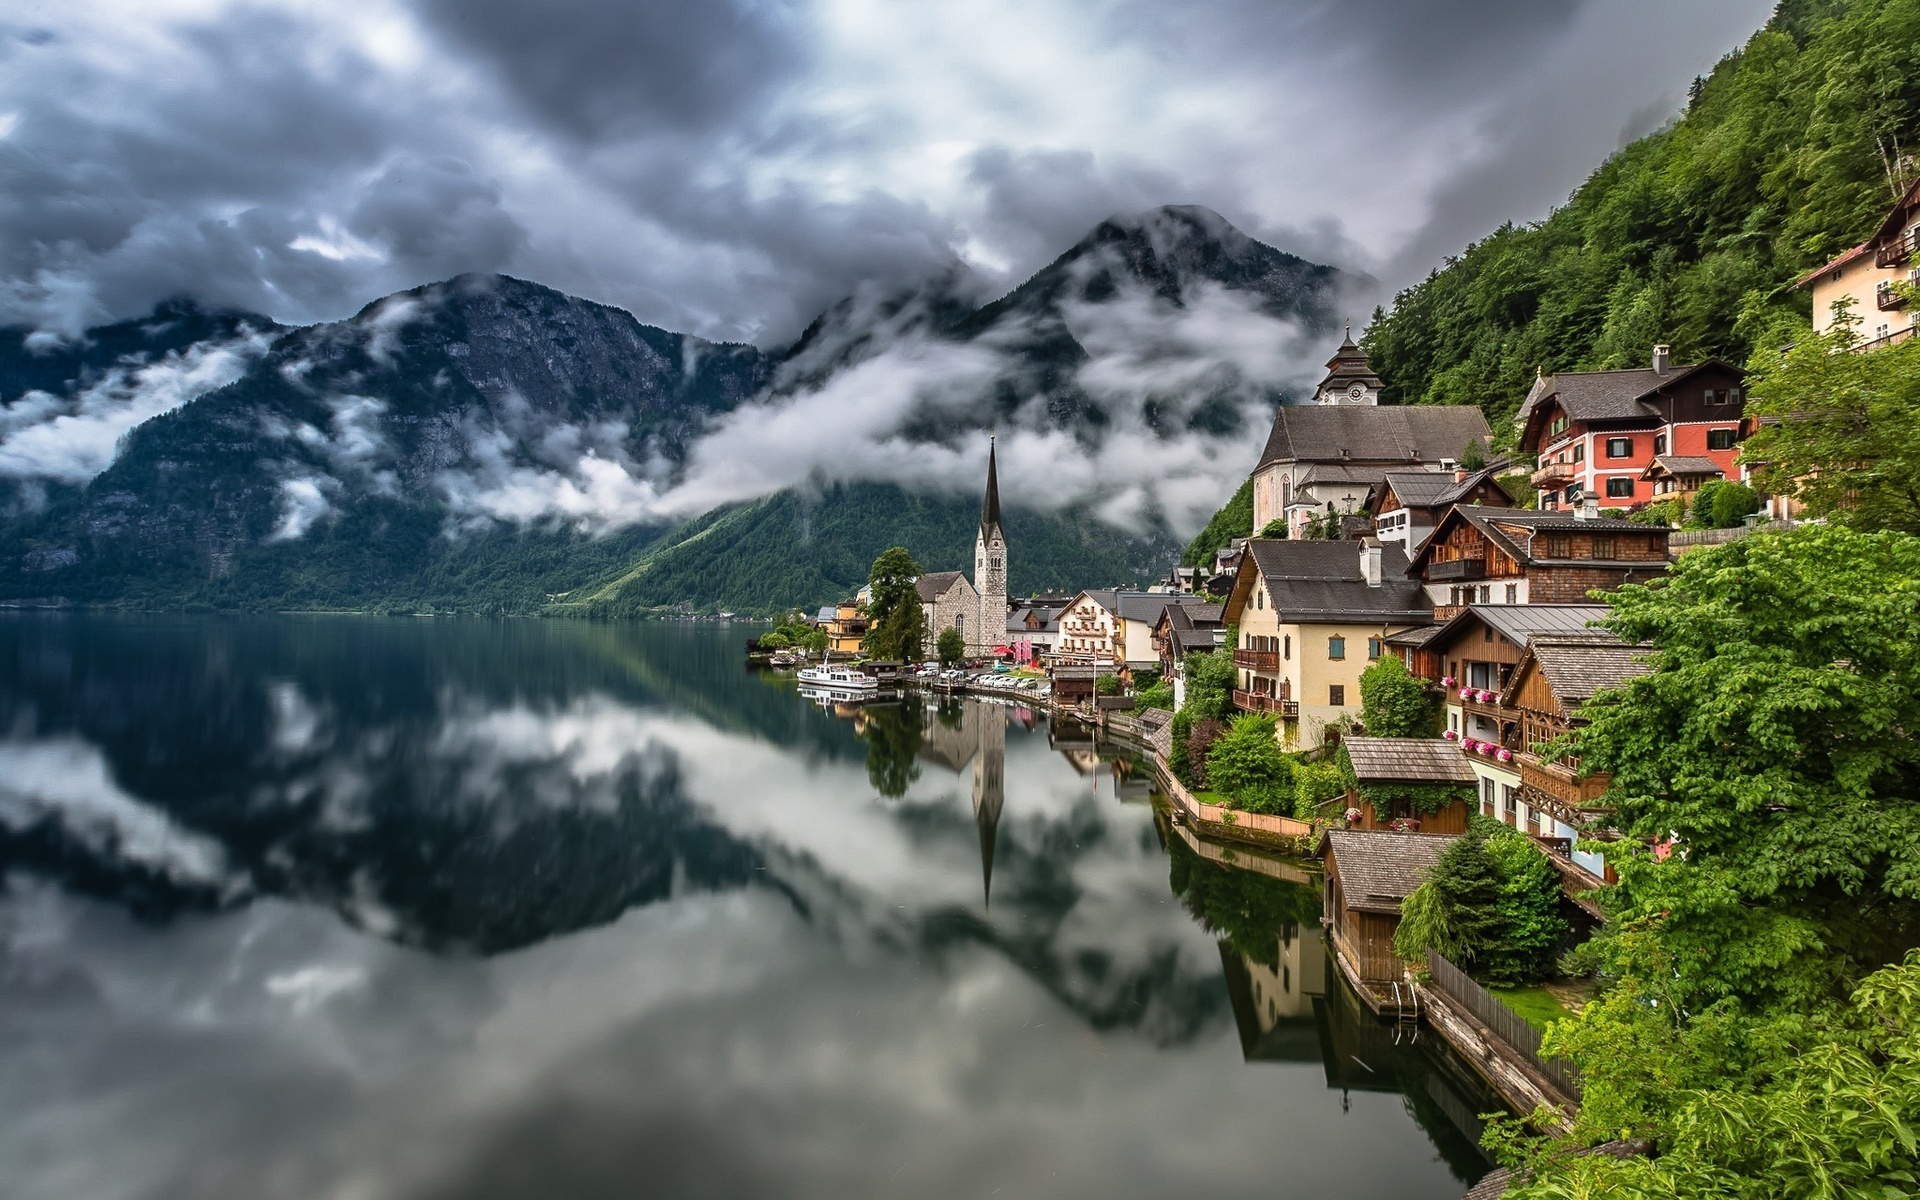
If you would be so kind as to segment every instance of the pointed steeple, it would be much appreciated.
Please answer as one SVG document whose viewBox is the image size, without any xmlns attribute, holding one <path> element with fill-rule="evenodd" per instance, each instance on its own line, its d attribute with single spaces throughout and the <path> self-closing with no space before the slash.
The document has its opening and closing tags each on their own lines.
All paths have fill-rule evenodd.
<svg viewBox="0 0 1920 1200">
<path fill-rule="evenodd" d="M 981 523 L 981 532 L 983 536 L 990 536 L 1001 528 L 1001 515 L 997 484 L 997 468 L 995 438 L 990 434 L 989 462 Z"/>
</svg>

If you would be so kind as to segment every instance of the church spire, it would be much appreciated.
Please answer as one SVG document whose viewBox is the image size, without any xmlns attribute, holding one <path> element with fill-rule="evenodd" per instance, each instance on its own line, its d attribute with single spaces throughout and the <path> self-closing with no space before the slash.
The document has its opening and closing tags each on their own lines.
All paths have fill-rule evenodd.
<svg viewBox="0 0 1920 1200">
<path fill-rule="evenodd" d="M 1001 527 L 1001 517 L 997 483 L 997 469 L 995 439 L 991 434 L 988 471 L 981 523 L 981 531 L 983 535 L 990 536 Z"/>
</svg>

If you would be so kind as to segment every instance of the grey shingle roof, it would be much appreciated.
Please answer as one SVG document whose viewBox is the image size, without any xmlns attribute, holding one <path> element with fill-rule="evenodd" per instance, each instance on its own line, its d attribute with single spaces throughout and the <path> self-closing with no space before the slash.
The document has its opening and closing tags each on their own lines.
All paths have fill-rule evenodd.
<svg viewBox="0 0 1920 1200">
<path fill-rule="evenodd" d="M 1458 503 L 1482 484 L 1490 480 L 1493 474 L 1491 468 L 1467 474 L 1464 479 L 1456 480 L 1452 473 L 1437 471 L 1388 471 L 1384 473 L 1384 480 L 1404 506 L 1412 508 L 1436 508 Z"/>
<path fill-rule="evenodd" d="M 924 573 L 916 581 L 916 590 L 923 602 L 932 603 L 953 586 L 954 582 L 962 578 L 962 572 L 956 571 Z"/>
<path fill-rule="evenodd" d="M 1532 552 L 1533 534 L 1547 532 L 1605 533 L 1610 530 L 1621 535 L 1668 537 L 1671 532 L 1668 528 L 1610 519 L 1584 520 L 1564 513 L 1477 505 L 1457 504 L 1452 507 L 1415 551 L 1413 561 L 1417 564 L 1444 535 L 1449 520 L 1455 517 L 1466 521 L 1492 543 L 1519 563 L 1526 564 L 1550 561 L 1575 561 L 1585 565 L 1621 566 L 1651 569 L 1659 565 L 1658 560 L 1647 561 L 1553 560 Z"/>
<path fill-rule="evenodd" d="M 1591 372 L 1569 372 L 1537 379 L 1520 409 L 1516 421 L 1524 425 L 1535 408 L 1555 396 L 1569 417 L 1577 421 L 1608 420 L 1656 416 L 1653 410 L 1641 404 L 1641 398 L 1692 367 L 1670 366 L 1665 373 L 1656 373 L 1651 367 Z"/>
<path fill-rule="evenodd" d="M 1399 546 L 1382 546 L 1382 584 L 1369 587 L 1360 573 L 1361 541 L 1254 539 L 1247 547 L 1266 585 L 1272 606 L 1287 620 L 1310 620 L 1344 616 L 1425 624 L 1432 620 L 1433 605 L 1418 582 L 1406 577 L 1407 558 Z"/>
<path fill-rule="evenodd" d="M 1604 618 L 1610 610 L 1608 606 L 1597 604 L 1527 604 L 1523 605 L 1475 605 L 1466 610 L 1523 649 L 1535 635 L 1556 633 L 1589 636 L 1605 633 L 1591 628 L 1588 623 Z"/>
<path fill-rule="evenodd" d="M 1472 783 L 1477 777 L 1457 743 L 1437 738 L 1390 738 L 1349 736 L 1342 743 L 1360 780 L 1455 782 Z"/>
<path fill-rule="evenodd" d="M 1723 476 L 1724 472 L 1720 465 L 1708 456 L 1689 456 L 1657 455 L 1648 470 L 1649 474 L 1655 466 L 1672 476 L 1691 475 L 1708 475 Z"/>
<path fill-rule="evenodd" d="M 1469 442 L 1491 436 L 1484 415 L 1476 406 L 1281 406 L 1259 465 L 1290 461 L 1407 464 L 1458 458 Z"/>
<path fill-rule="evenodd" d="M 1456 840 L 1456 836 L 1384 831 L 1329 829 L 1320 842 L 1322 852 L 1331 847 L 1347 906 L 1356 910 L 1397 913 L 1403 900 L 1423 882 L 1446 847 Z"/>
<path fill-rule="evenodd" d="M 1306 468 L 1296 480 L 1296 485 L 1302 487 L 1318 484 L 1378 484 L 1385 478 L 1386 468 L 1378 465 L 1357 465 L 1345 463 L 1318 463 Z"/>
<path fill-rule="evenodd" d="M 1651 647 L 1629 645 L 1602 631 L 1588 631 L 1585 636 L 1537 635 L 1529 648 L 1539 668 L 1563 706 L 1572 707 L 1589 700 L 1599 691 L 1617 687 L 1651 670 L 1644 660 Z"/>
</svg>

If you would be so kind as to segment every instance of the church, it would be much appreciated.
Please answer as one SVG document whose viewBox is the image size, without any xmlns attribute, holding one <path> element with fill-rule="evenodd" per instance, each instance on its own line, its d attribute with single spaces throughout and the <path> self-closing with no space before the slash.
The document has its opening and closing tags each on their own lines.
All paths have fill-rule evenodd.
<svg viewBox="0 0 1920 1200">
<path fill-rule="evenodd" d="M 933 572 L 922 575 L 915 585 L 926 615 L 929 648 L 945 628 L 952 627 L 961 632 L 969 656 L 989 655 L 1006 641 L 1008 605 L 1007 582 L 1007 542 L 1002 524 L 997 484 L 997 448 L 990 438 L 989 459 L 981 520 L 976 536 L 972 582 L 960 571 Z"/>
<path fill-rule="evenodd" d="M 1382 405 L 1383 381 L 1371 368 L 1367 354 L 1353 342 L 1349 325 L 1346 337 L 1327 364 L 1327 374 L 1315 389 L 1312 403 L 1281 406 L 1253 478 L 1254 528 L 1256 534 L 1281 521 L 1290 537 L 1302 537 L 1308 518 L 1328 512 L 1351 513 L 1363 510 L 1369 491 L 1391 471 L 1453 472 L 1472 446 L 1484 452 L 1492 432 L 1478 406 Z"/>
</svg>

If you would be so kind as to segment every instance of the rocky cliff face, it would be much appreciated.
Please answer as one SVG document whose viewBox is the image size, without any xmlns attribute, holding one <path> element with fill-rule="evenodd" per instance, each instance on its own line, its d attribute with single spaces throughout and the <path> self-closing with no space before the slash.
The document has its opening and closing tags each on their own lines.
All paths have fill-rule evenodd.
<svg viewBox="0 0 1920 1200">
<path fill-rule="evenodd" d="M 0 336 L 0 478 L 11 487 L 12 521 L 0 538 L 0 597 L 235 607 L 435 607 L 532 610 L 621 589 L 623 603 L 664 603 L 657 580 L 690 580 L 688 598 L 730 607 L 826 599 L 860 574 L 869 543 L 898 541 L 885 528 L 896 505 L 854 488 L 759 510 L 750 557 L 757 577 L 787 552 L 795 588 L 733 588 L 744 546 L 696 533 L 716 526 L 712 516 L 672 534 L 684 515 L 655 501 L 680 478 L 690 448 L 739 406 L 807 390 L 912 339 L 980 349 L 994 364 L 991 379 L 896 431 L 905 441 L 938 442 L 1020 422 L 1066 430 L 1089 444 L 1143 403 L 1156 428 L 1231 433 L 1247 399 L 1278 400 L 1273 374 L 1245 364 L 1234 347 L 1186 345 L 1193 332 L 1255 321 L 1254 339 L 1331 330 L 1337 273 L 1250 240 L 1206 209 L 1174 208 L 1107 222 L 1013 293 L 982 305 L 958 272 L 898 296 L 855 298 L 824 315 L 795 346 L 777 355 L 646 327 L 625 312 L 504 276 L 467 276 L 383 298 L 348 320 L 291 331 L 243 314 L 208 315 L 179 304 L 66 348 L 29 345 L 24 333 Z M 1069 546 L 1092 583 L 1139 577 L 1156 569 L 1174 543 L 1161 531 L 1089 539 L 1074 516 L 1033 514 L 1038 545 Z M 934 558 L 978 501 L 952 497 L 914 500 Z M 79 419 L 95 420 L 89 454 L 62 456 Z M 637 587 L 656 542 L 673 564 Z"/>
</svg>

